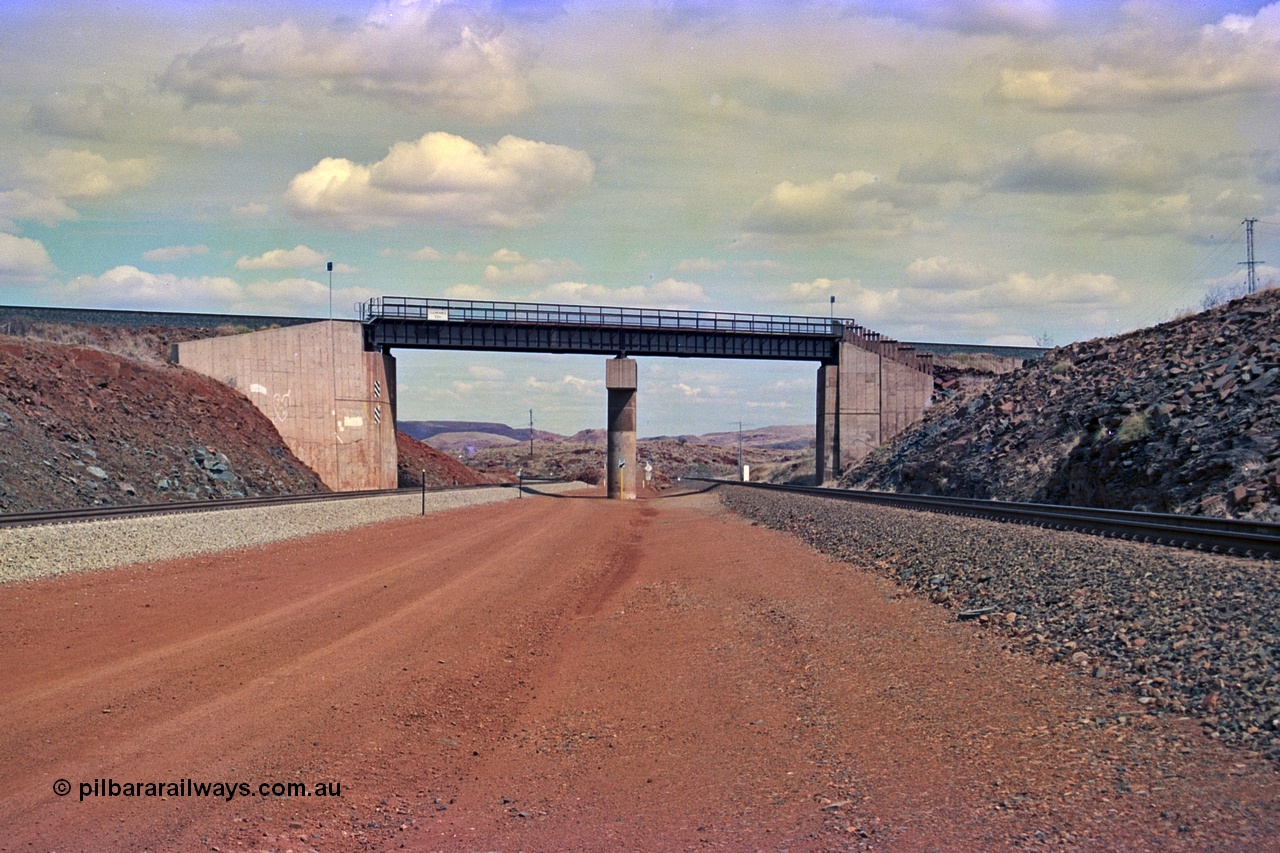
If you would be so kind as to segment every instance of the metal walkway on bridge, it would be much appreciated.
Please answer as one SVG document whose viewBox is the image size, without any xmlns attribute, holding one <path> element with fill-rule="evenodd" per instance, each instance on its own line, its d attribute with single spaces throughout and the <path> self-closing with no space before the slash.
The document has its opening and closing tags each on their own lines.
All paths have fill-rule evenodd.
<svg viewBox="0 0 1280 853">
<path fill-rule="evenodd" d="M 854 342 L 868 349 L 879 349 L 895 360 L 929 361 L 847 319 L 533 303 L 499 302 L 384 296 L 360 305 L 367 343 L 372 347 L 563 353 L 627 356 L 638 355 L 836 362 L 840 342 Z"/>
</svg>

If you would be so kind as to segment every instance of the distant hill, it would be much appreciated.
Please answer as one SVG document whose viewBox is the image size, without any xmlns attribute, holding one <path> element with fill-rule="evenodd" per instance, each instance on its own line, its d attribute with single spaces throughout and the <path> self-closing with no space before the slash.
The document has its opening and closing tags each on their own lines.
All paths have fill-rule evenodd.
<svg viewBox="0 0 1280 853">
<path fill-rule="evenodd" d="M 469 447 L 477 450 L 509 446 L 529 442 L 529 428 L 513 428 L 503 423 L 464 421 L 402 421 L 398 423 L 398 430 L 443 452 L 457 455 Z M 813 445 L 815 428 L 811 425 L 781 425 L 744 430 L 741 435 L 744 447 L 765 450 L 802 450 Z M 570 436 L 534 429 L 534 444 L 605 445 L 607 432 L 602 429 L 584 429 Z M 737 430 L 700 435 L 658 436 L 641 439 L 645 441 L 673 441 L 736 448 L 739 437 Z"/>
<path fill-rule="evenodd" d="M 815 439 L 815 427 L 811 424 L 806 425 L 781 425 L 742 430 L 741 439 L 744 447 L 765 450 L 802 450 L 813 446 Z M 720 447 L 736 447 L 739 440 L 739 434 L 736 430 L 701 435 L 661 436 L 645 439 L 650 441 L 673 440 L 682 440 Z"/>
<path fill-rule="evenodd" d="M 399 430 L 420 441 L 424 441 L 442 433 L 473 433 L 500 436 L 519 441 L 528 441 L 528 429 L 516 429 L 502 423 L 465 421 L 400 421 L 397 425 Z"/>
<path fill-rule="evenodd" d="M 443 452 L 455 455 L 463 453 L 469 448 L 476 450 L 529 442 L 529 428 L 514 428 L 503 423 L 463 421 L 399 421 L 397 427 L 400 431 Z M 558 443 L 566 440 L 564 436 L 549 432 L 535 429 L 533 433 L 535 443 Z"/>
</svg>

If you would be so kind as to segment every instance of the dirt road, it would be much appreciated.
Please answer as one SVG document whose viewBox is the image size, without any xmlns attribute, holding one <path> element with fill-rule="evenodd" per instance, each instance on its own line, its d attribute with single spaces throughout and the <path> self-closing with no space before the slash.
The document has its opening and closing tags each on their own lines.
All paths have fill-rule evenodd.
<svg viewBox="0 0 1280 853">
<path fill-rule="evenodd" d="M 391 850 L 963 849 L 1049 846 L 1091 849 L 1280 848 L 1280 775 L 1269 765 L 1211 742 L 1190 722 L 1148 717 L 1136 702 L 1093 679 L 1004 651 L 998 638 L 851 566 L 831 562 L 781 534 L 750 525 L 703 495 L 620 504 L 589 497 L 513 501 L 211 557 L 0 587 L 0 850 Z M 289 783 L 326 786 L 327 796 L 271 796 Z M 227 783 L 228 790 L 192 793 L 205 783 Z"/>
</svg>

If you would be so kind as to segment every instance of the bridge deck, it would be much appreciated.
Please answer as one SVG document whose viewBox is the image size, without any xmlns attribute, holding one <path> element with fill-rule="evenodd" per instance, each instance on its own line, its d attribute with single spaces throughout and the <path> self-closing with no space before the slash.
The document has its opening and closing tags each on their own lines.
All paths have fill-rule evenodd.
<svg viewBox="0 0 1280 853">
<path fill-rule="evenodd" d="M 430 298 L 384 297 L 367 302 L 361 307 L 369 344 L 388 347 L 621 355 L 644 355 L 833 361 L 852 321 L 842 319 L 733 313 L 506 302 L 484 302 Z"/>
</svg>

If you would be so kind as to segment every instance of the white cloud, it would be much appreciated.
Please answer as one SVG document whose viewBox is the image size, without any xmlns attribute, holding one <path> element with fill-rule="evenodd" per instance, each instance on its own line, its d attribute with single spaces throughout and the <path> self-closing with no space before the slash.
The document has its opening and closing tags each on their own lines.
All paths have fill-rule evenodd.
<svg viewBox="0 0 1280 853">
<path fill-rule="evenodd" d="M 484 148 L 461 137 L 434 131 L 413 142 L 401 142 L 392 146 L 386 158 L 369 166 L 341 158 L 326 158 L 291 181 L 284 198 L 286 206 L 297 216 L 334 227 L 355 230 L 413 222 L 444 222 L 476 228 L 513 228 L 542 223 L 591 182 L 595 167 L 585 153 L 568 147 L 507 136 Z"/>
<path fill-rule="evenodd" d="M 39 241 L 0 232 L 0 282 L 19 282 L 39 280 L 55 272 L 55 268 L 44 247 Z"/>
<path fill-rule="evenodd" d="M 35 221 L 50 228 L 60 221 L 73 221 L 79 218 L 78 213 L 54 196 L 37 194 L 25 189 L 15 189 L 0 193 L 0 228 L 11 228 L 16 221 Z"/>
<path fill-rule="evenodd" d="M 254 258 L 243 256 L 236 261 L 236 267 L 243 270 L 262 270 L 299 269 L 315 267 L 325 262 L 326 256 L 304 245 L 299 245 L 290 250 L 274 249 Z"/>
<path fill-rule="evenodd" d="M 1087 55 L 1071 63 L 1028 65 L 1003 68 L 994 91 L 995 97 L 1044 109 L 1108 109 L 1136 107 L 1144 104 L 1202 99 L 1229 93 L 1252 92 L 1276 93 L 1280 88 L 1280 3 L 1261 8 L 1255 16 L 1229 15 L 1188 38 L 1170 29 L 1178 24 L 1178 15 L 1171 15 L 1172 23 L 1162 28 L 1160 15 L 1142 4 L 1130 4 L 1133 19 L 1122 33 L 1099 42 Z"/>
<path fill-rule="evenodd" d="M 582 396 L 597 396 L 605 392 L 605 383 L 603 379 L 587 379 L 570 374 L 566 374 L 558 381 L 548 381 L 535 376 L 529 376 L 525 381 L 525 385 L 530 388 L 541 391 L 568 389 Z"/>
<path fill-rule="evenodd" d="M 555 260 L 548 258 L 534 261 L 521 260 L 508 267 L 501 267 L 495 264 L 487 265 L 484 272 L 484 280 L 488 283 L 501 286 L 514 284 L 535 285 L 543 284 L 553 279 L 570 275 L 581 271 L 579 265 L 568 259 Z"/>
<path fill-rule="evenodd" d="M 802 184 L 784 180 L 755 203 L 747 217 L 744 227 L 749 235 L 766 239 L 828 242 L 849 237 L 876 239 L 903 236 L 917 223 L 911 209 L 935 203 L 936 197 L 932 190 L 884 181 L 874 174 L 859 171 L 835 174 L 830 178 Z"/>
<path fill-rule="evenodd" d="M 469 375 L 480 381 L 497 382 L 505 379 L 506 375 L 502 370 L 492 367 L 484 365 L 470 365 L 467 369 Z"/>
<path fill-rule="evenodd" d="M 712 301 L 698 284 L 669 279 L 648 286 L 640 285 L 623 288 L 611 289 L 601 285 L 577 282 L 561 282 L 530 294 L 530 300 L 545 302 L 626 307 L 680 309 L 691 309 L 706 305 Z"/>
<path fill-rule="evenodd" d="M 56 135 L 88 139 L 101 139 L 106 136 L 109 122 L 125 114 L 127 107 L 119 93 L 106 91 L 100 87 L 80 93 L 57 92 L 42 99 L 31 108 L 31 125 L 42 132 Z"/>
<path fill-rule="evenodd" d="M 150 262 L 170 262 L 195 256 L 207 254 L 209 250 L 206 245 L 176 245 L 174 246 L 163 247 L 147 251 L 142 254 L 143 259 Z"/>
<path fill-rule="evenodd" d="M 290 278 L 281 280 L 261 280 L 242 286 L 238 301 L 229 308 L 234 312 L 240 312 L 319 317 L 327 316 L 330 292 L 327 283 L 304 278 Z M 332 294 L 334 316 L 338 318 L 349 318 L 354 316 L 354 304 L 364 302 L 380 294 L 368 288 L 358 287 L 334 287 Z"/>
<path fill-rule="evenodd" d="M 571 375 L 565 375 L 560 382 L 566 386 L 571 388 L 580 394 L 589 395 L 595 395 L 605 389 L 605 382 L 601 379 L 588 379 Z"/>
<path fill-rule="evenodd" d="M 525 59 L 516 40 L 506 33 L 496 17 L 479 15 L 458 4 L 428 0 L 398 0 L 382 4 L 357 26 L 309 28 L 292 21 L 245 30 L 232 37 L 216 39 L 195 52 L 177 57 L 161 79 L 161 85 L 184 96 L 188 103 L 241 103 L 263 95 L 273 86 L 290 85 L 363 97 L 376 97 L 419 109 L 435 109 L 463 118 L 495 120 L 521 113 L 531 102 L 524 74 Z"/>
<path fill-rule="evenodd" d="M 872 287 L 851 278 L 823 279 L 794 283 L 771 294 L 766 300 L 786 306 L 786 311 L 824 317 L 830 309 L 829 295 L 836 295 L 835 316 L 852 319 L 878 332 L 890 328 L 923 330 L 934 337 L 943 329 L 948 336 L 979 340 L 994 334 L 1023 333 L 1026 322 L 1044 322 L 1043 318 L 1067 314 L 1091 322 L 1131 302 L 1131 296 L 1113 275 L 1098 273 L 1032 275 L 1024 272 L 1003 272 L 973 261 L 937 256 L 915 260 L 907 267 L 904 282 L 896 286 Z"/>
<path fill-rule="evenodd" d="M 915 261 L 907 267 L 906 276 L 910 298 L 936 308 L 949 307 L 967 310 L 977 308 L 1000 309 L 1027 308 L 1089 304 L 1118 304 L 1126 298 L 1114 276 L 1088 273 L 1032 275 L 1022 272 L 1002 273 L 979 264 L 939 256 Z"/>
<path fill-rule="evenodd" d="M 792 312 L 810 316 L 821 316 L 833 313 L 838 317 L 854 319 L 868 324 L 891 316 L 891 309 L 897 304 L 899 296 L 896 290 L 879 291 L 866 286 L 860 281 L 845 277 L 835 279 L 820 277 L 807 282 L 793 282 L 784 289 L 765 296 L 765 301 L 785 304 Z M 837 297 L 834 307 L 830 301 L 831 296 Z"/>
<path fill-rule="evenodd" d="M 1092 193 L 1123 189 L 1145 192 L 1167 191 L 1175 187 L 1178 174 L 1177 164 L 1169 154 L 1153 144 L 1140 143 L 1125 134 L 1085 133 L 1071 128 L 1038 137 L 1025 155 L 1002 166 L 993 183 L 995 189 L 1015 192 Z"/>
<path fill-rule="evenodd" d="M 126 265 L 113 268 L 99 276 L 81 275 L 58 287 L 60 298 L 73 305 L 160 310 L 201 310 L 234 313 L 278 314 L 285 316 L 327 316 L 329 289 L 326 283 L 303 278 L 264 280 L 243 284 L 227 277 L 187 277 L 166 273 L 154 273 Z M 333 295 L 336 316 L 351 317 L 351 306 L 378 294 L 365 288 L 335 288 Z"/>
<path fill-rule="evenodd" d="M 67 282 L 62 289 L 66 298 L 73 304 L 122 308 L 177 310 L 196 308 L 226 308 L 238 301 L 241 291 L 239 284 L 228 277 L 199 277 L 189 278 L 165 273 L 159 274 L 147 272 L 129 265 L 115 267 L 99 276 L 82 275 Z"/>
<path fill-rule="evenodd" d="M 444 256 L 437 250 L 429 246 L 426 246 L 418 250 L 403 253 L 403 256 L 409 259 L 417 261 L 425 261 L 430 262 L 443 260 Z M 391 250 L 385 250 L 382 255 L 390 257 L 399 254 Z"/>
<path fill-rule="evenodd" d="M 258 201 L 252 201 L 247 204 L 239 205 L 232 207 L 232 214 L 238 216 L 244 219 L 256 219 L 271 213 L 271 207 Z"/>
<path fill-rule="evenodd" d="M 968 33 L 1002 32 L 1023 33 L 1037 33 L 1050 30 L 1058 21 L 1057 3 L 1052 0 L 859 0 L 854 7 L 870 13 L 894 17 L 929 26 L 946 28 Z"/>
<path fill-rule="evenodd" d="M 953 145 L 947 145 L 928 155 L 908 155 L 899 170 L 898 180 L 910 183 L 941 184 L 953 182 L 980 183 L 988 179 L 995 165 L 986 157 L 979 156 L 971 152 L 957 150 Z"/>
<path fill-rule="evenodd" d="M 29 160 L 25 167 L 26 176 L 38 186 L 61 198 L 82 199 L 99 199 L 150 183 L 153 177 L 153 165 L 145 158 L 129 158 L 113 161 L 92 152 L 55 149 L 48 152 L 42 157 Z"/>
<path fill-rule="evenodd" d="M 718 384 L 692 385 L 687 381 L 679 381 L 666 386 L 671 391 L 679 392 L 674 395 L 665 395 L 674 399 L 676 405 L 694 404 L 721 403 L 739 397 L 738 389 L 727 388 Z M 681 379 L 689 379 L 693 377 L 685 376 Z M 662 391 L 660 386 L 657 390 Z"/>
<path fill-rule="evenodd" d="M 726 265 L 726 261 L 701 258 L 695 259 L 683 259 L 676 263 L 672 268 L 672 272 L 716 272 L 724 269 Z"/>
<path fill-rule="evenodd" d="M 465 300 L 486 301 L 491 301 L 496 298 L 496 294 L 487 288 L 477 285 L 463 283 L 454 285 L 444 290 L 443 294 L 445 298 Z"/>
<path fill-rule="evenodd" d="M 924 259 L 917 259 L 908 266 L 906 272 L 907 281 L 912 287 L 941 292 L 971 290 L 989 285 L 998 280 L 999 274 L 978 263 L 956 260 L 943 256 L 936 256 Z"/>
<path fill-rule="evenodd" d="M 190 127 L 178 126 L 170 129 L 166 137 L 170 142 L 187 147 L 214 150 L 228 150 L 240 148 L 243 144 L 242 139 L 234 129 L 225 126 L 216 128 L 204 127 Z"/>
<path fill-rule="evenodd" d="M 249 203 L 232 208 L 232 213 L 237 216 L 245 218 L 257 218 L 265 215 L 269 213 L 271 209 L 268 205 L 260 203 Z"/>
<path fill-rule="evenodd" d="M 689 386 L 688 384 L 681 382 L 671 385 L 672 388 L 681 392 L 686 397 L 696 397 L 702 393 L 702 388 Z"/>
<path fill-rule="evenodd" d="M 489 259 L 492 263 L 499 264 L 521 264 L 527 261 L 519 252 L 504 247 L 495 251 Z"/>
<path fill-rule="evenodd" d="M 1214 234 L 1219 234 L 1224 222 L 1234 222 L 1240 211 L 1254 209 L 1258 203 L 1257 197 L 1247 197 L 1233 190 L 1223 190 L 1214 195 L 1189 192 L 1132 199 L 1113 199 L 1091 208 L 1087 214 L 1070 226 L 1070 231 L 1090 239 L 1102 238 L 1111 240 L 1134 237 L 1173 237 L 1186 242 L 1216 245 Z"/>
</svg>

